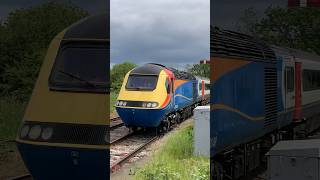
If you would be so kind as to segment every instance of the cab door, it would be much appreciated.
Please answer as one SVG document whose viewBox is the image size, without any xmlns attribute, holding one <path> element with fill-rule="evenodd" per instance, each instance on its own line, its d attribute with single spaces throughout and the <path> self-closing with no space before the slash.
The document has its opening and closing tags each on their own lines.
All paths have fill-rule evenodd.
<svg viewBox="0 0 320 180">
<path fill-rule="evenodd" d="M 284 93 L 285 101 L 284 99 L 285 105 L 285 111 L 292 111 L 295 105 L 295 80 L 294 82 L 295 76 L 295 65 L 294 60 L 292 56 L 289 56 L 284 59 L 284 68 L 283 66 L 284 78 L 283 80 L 284 84 Z"/>
</svg>

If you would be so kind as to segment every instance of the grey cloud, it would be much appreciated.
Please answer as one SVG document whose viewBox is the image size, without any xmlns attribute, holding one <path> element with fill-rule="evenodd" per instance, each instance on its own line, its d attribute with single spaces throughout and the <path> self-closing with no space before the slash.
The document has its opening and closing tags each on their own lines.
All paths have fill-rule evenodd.
<svg viewBox="0 0 320 180">
<path fill-rule="evenodd" d="M 194 63 L 201 59 L 209 57 L 209 22 L 210 9 L 208 0 L 156 0 L 152 1 L 148 0 L 141 0 L 137 1 L 127 0 L 111 0 L 111 63 L 118 63 L 127 60 L 137 63 L 152 62 L 156 62 L 165 64 Z"/>
</svg>

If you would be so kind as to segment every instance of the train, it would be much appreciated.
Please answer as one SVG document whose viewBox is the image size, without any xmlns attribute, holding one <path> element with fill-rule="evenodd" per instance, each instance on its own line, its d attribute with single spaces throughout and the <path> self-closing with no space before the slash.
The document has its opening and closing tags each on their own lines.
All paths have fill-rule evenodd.
<svg viewBox="0 0 320 180">
<path fill-rule="evenodd" d="M 210 42 L 211 52 L 211 77 L 212 85 L 211 108 L 210 139 L 211 179 L 219 180 L 224 179 L 236 179 L 245 176 L 265 162 L 265 153 L 278 141 L 292 139 L 302 139 L 320 127 L 320 123 L 317 119 L 320 114 L 320 56 L 294 49 L 271 45 L 259 39 L 244 34 L 215 27 L 211 27 L 211 38 Z"/>
<path fill-rule="evenodd" d="M 101 14 L 89 16 L 75 23 L 64 30 L 54 37 L 49 46 L 30 99 L 25 112 L 22 123 L 16 138 L 17 145 L 22 158 L 26 166 L 34 179 L 44 179 L 48 180 L 67 179 L 109 179 L 109 133 L 108 129 L 109 125 L 109 75 L 109 16 L 106 12 Z"/>
<path fill-rule="evenodd" d="M 161 132 L 168 131 L 172 125 L 178 123 L 192 115 L 194 108 L 199 105 L 203 105 L 208 103 L 210 95 L 210 80 L 203 78 L 194 76 L 189 73 L 159 64 L 154 63 L 150 63 L 134 68 L 126 74 L 115 105 L 118 114 L 126 126 L 134 130 L 141 128 L 156 128 Z"/>
</svg>

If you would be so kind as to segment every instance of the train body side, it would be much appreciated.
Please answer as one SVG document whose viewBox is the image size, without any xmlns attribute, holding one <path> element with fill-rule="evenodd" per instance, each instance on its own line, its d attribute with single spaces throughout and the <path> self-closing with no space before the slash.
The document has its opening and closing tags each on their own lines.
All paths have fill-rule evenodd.
<svg viewBox="0 0 320 180">
<path fill-rule="evenodd" d="M 168 114 L 172 114 L 182 110 L 187 107 L 194 106 L 197 102 L 199 94 L 197 90 L 198 82 L 195 78 L 190 79 L 184 78 L 177 78 L 173 72 L 162 65 L 148 64 L 141 67 L 139 67 L 127 73 L 125 77 L 117 100 L 116 109 L 119 115 L 128 127 L 158 127 L 162 121 L 166 118 Z M 148 82 L 149 76 L 157 77 L 155 87 L 152 89 L 131 89 L 127 87 L 130 80 L 130 76 L 139 76 L 146 79 L 144 80 Z M 155 104 L 154 106 L 146 107 L 147 103 Z M 144 86 L 144 82 L 137 82 Z M 117 103 L 121 102 L 120 105 Z"/>
<path fill-rule="evenodd" d="M 210 97 L 212 102 L 211 109 L 211 117 L 213 117 L 211 122 L 211 133 L 212 141 L 211 152 L 213 156 L 218 153 L 244 143 L 256 140 L 272 131 L 280 129 L 301 121 L 306 120 L 307 131 L 310 132 L 320 126 L 320 123 L 314 119 L 319 113 L 320 103 L 319 90 L 304 90 L 304 81 L 305 79 L 303 74 L 304 70 L 320 71 L 320 63 L 315 61 L 308 60 L 308 58 L 298 58 L 287 52 L 276 52 L 276 63 L 274 64 L 252 61 L 247 61 L 242 59 L 221 57 L 213 57 L 213 82 L 212 91 L 217 93 Z M 297 83 L 300 77 L 300 85 Z M 301 92 L 299 94 L 299 87 Z M 271 116 L 267 115 L 274 114 Z"/>
<path fill-rule="evenodd" d="M 213 117 L 213 121 L 211 121 L 212 153 L 214 154 L 222 151 L 228 148 L 254 139 L 260 135 L 264 135 L 264 120 L 265 114 L 264 91 L 264 64 L 237 59 L 223 58 L 213 59 L 213 78 L 213 85 L 212 87 L 216 93 L 211 97 L 211 101 L 213 104 L 211 107 L 211 117 Z"/>
</svg>

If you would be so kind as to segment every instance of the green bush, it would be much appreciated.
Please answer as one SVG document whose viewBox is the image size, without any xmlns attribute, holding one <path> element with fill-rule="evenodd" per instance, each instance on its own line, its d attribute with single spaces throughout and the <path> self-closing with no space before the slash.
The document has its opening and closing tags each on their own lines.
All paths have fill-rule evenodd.
<svg viewBox="0 0 320 180">
<path fill-rule="evenodd" d="M 26 104 L 27 103 L 23 103 L 13 97 L 2 97 L 0 100 L 0 140 L 11 140 L 15 139 L 17 130 L 18 130 L 20 123 L 22 120 Z"/>
<path fill-rule="evenodd" d="M 111 91 L 118 93 L 120 89 L 123 82 L 123 80 L 126 74 L 131 70 L 137 66 L 138 65 L 129 62 L 125 62 L 123 63 L 114 65 L 111 70 L 110 72 L 111 82 Z"/>
<path fill-rule="evenodd" d="M 171 180 L 181 179 L 186 180 L 190 179 L 195 180 L 205 180 L 209 179 L 210 171 L 210 163 L 208 158 L 202 157 L 197 157 L 193 156 L 193 126 L 188 126 L 188 127 L 178 132 L 171 135 L 163 146 L 156 153 L 152 158 L 151 162 L 137 172 L 135 179 L 140 180 L 150 180 L 154 179 L 159 180 Z"/>
<path fill-rule="evenodd" d="M 88 15 L 88 13 L 81 9 L 68 4 L 49 2 L 41 5 L 24 9 L 19 9 L 10 13 L 5 21 L 0 26 L 0 96 L 5 96 L 7 95 L 14 96 L 19 100 L 26 100 L 30 95 L 37 77 L 41 65 L 47 50 L 48 45 L 54 37 L 56 35 L 70 25 Z"/>
</svg>

